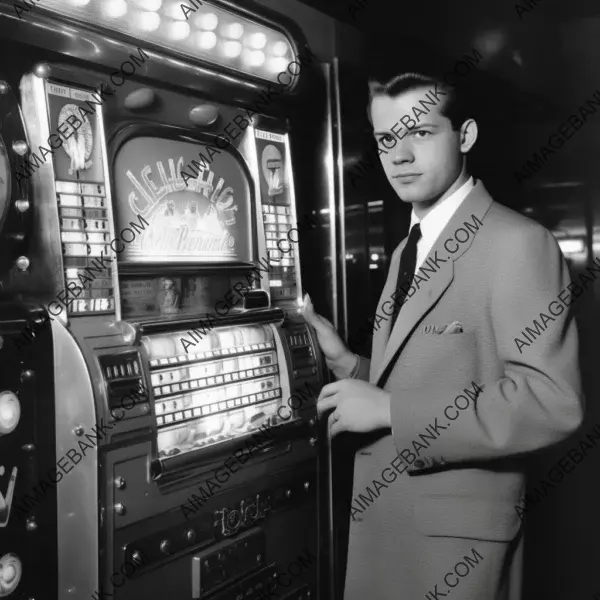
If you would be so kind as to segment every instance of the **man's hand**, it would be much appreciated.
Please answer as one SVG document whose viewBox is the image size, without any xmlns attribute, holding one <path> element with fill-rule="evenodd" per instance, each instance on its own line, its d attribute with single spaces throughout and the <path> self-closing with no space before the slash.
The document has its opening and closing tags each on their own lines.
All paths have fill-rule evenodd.
<svg viewBox="0 0 600 600">
<path fill-rule="evenodd" d="M 324 386 L 317 401 L 318 414 L 321 415 L 331 409 L 335 409 L 329 418 L 329 426 L 332 437 L 343 431 L 364 433 L 378 429 L 391 427 L 390 405 L 391 394 L 365 381 L 344 379 Z"/>
<path fill-rule="evenodd" d="M 324 317 L 316 313 L 309 296 L 305 294 L 304 301 L 304 309 L 303 314 L 309 324 L 313 326 L 317 334 L 317 339 L 322 351 L 325 356 L 327 365 L 334 373 L 338 379 L 348 377 L 356 364 L 357 358 L 355 354 L 351 353 L 342 340 L 335 329 L 332 323 Z"/>
</svg>

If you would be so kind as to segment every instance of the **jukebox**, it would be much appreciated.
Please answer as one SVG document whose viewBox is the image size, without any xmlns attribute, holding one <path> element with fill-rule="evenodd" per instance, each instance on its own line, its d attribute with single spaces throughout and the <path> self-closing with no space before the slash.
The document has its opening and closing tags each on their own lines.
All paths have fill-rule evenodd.
<svg viewBox="0 0 600 600">
<path fill-rule="evenodd" d="M 322 446 L 314 402 L 325 380 L 324 363 L 313 333 L 301 315 L 302 288 L 299 243 L 315 222 L 296 200 L 286 102 L 293 102 L 315 57 L 294 24 L 264 9 L 241 8 L 227 1 L 181 3 L 171 0 L 44 0 L 38 3 L 0 4 L 0 223 L 2 248 L 0 254 L 0 598 L 29 599 L 252 599 L 276 597 L 292 600 L 323 597 L 324 576 Z"/>
</svg>

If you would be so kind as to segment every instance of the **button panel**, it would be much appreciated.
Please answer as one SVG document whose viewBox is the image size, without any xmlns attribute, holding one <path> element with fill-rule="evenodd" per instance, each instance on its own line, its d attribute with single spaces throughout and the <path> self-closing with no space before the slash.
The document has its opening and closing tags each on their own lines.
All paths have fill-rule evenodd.
<svg viewBox="0 0 600 600">
<path fill-rule="evenodd" d="M 56 181 L 56 188 L 66 285 L 80 287 L 81 291 L 70 305 L 68 309 L 70 313 L 109 312 L 114 311 L 114 293 L 110 257 L 105 263 L 105 257 L 115 256 L 109 245 L 111 241 L 108 201 L 104 184 L 66 181 Z"/>
<path fill-rule="evenodd" d="M 277 574 L 274 567 L 265 568 L 266 545 L 264 531 L 253 531 L 243 535 L 240 539 L 223 544 L 220 548 L 198 554 L 192 557 L 192 598 L 201 598 L 219 588 L 227 587 L 226 594 L 218 597 L 235 599 L 242 592 L 244 600 L 260 597 L 259 593 L 263 593 L 269 580 Z M 262 569 L 250 578 L 233 587 L 229 586 L 231 582 L 257 569 Z"/>
<path fill-rule="evenodd" d="M 150 402 L 148 389 L 144 387 L 141 367 L 140 356 L 136 351 L 113 355 L 105 355 L 98 358 L 107 386 L 108 405 L 112 418 L 120 421 L 125 420 L 149 413 Z"/>
<path fill-rule="evenodd" d="M 287 237 L 294 224 L 291 206 L 283 206 L 272 203 L 263 202 L 262 209 L 267 251 L 269 259 L 270 273 L 269 277 L 271 298 L 275 301 L 280 300 L 293 300 L 297 294 L 296 259 L 296 244 Z M 293 234 L 290 239 L 298 239 Z"/>
</svg>

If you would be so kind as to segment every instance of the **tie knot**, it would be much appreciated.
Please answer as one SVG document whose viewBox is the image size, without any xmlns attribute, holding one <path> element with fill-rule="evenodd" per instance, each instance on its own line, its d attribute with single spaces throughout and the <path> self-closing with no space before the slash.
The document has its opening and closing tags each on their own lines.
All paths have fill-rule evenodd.
<svg viewBox="0 0 600 600">
<path fill-rule="evenodd" d="M 409 240 L 407 241 L 414 243 L 418 242 L 421 237 L 421 233 L 420 224 L 416 223 L 411 229 L 409 235 Z"/>
</svg>

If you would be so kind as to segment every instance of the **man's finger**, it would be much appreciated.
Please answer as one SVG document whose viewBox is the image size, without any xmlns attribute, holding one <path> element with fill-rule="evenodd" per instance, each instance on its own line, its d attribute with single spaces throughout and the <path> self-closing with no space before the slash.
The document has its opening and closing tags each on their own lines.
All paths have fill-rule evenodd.
<svg viewBox="0 0 600 600">
<path fill-rule="evenodd" d="M 340 398 L 337 394 L 327 399 L 319 401 L 317 404 L 317 411 L 319 416 L 320 416 L 330 410 L 337 408 Z"/>
<path fill-rule="evenodd" d="M 326 385 L 322 388 L 317 401 L 318 402 L 333 395 L 334 395 L 340 391 L 343 380 L 339 380 Z"/>
<path fill-rule="evenodd" d="M 308 295 L 305 296 L 303 303 L 303 314 L 306 319 L 311 325 L 315 326 L 316 317 L 316 313 L 313 304 Z"/>
<path fill-rule="evenodd" d="M 317 333 L 324 333 L 327 328 L 334 327 L 327 319 L 315 312 L 313 304 L 308 295 L 306 295 L 303 304 L 304 309 L 303 314 L 305 318 L 317 331 Z"/>
<path fill-rule="evenodd" d="M 330 427 L 330 434 L 331 438 L 334 438 L 337 434 L 341 433 L 346 430 L 345 429 L 341 418 L 340 419 L 334 422 L 332 420 L 332 423 Z"/>
</svg>

